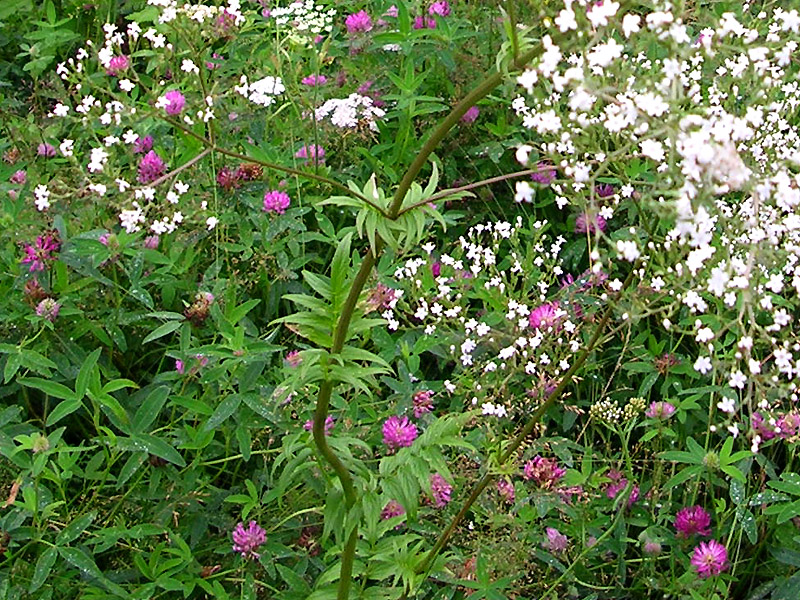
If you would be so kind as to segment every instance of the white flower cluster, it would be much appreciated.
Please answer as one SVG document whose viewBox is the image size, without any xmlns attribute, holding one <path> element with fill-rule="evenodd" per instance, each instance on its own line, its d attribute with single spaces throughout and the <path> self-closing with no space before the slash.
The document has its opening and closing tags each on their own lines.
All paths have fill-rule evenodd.
<svg viewBox="0 0 800 600">
<path fill-rule="evenodd" d="M 335 8 L 330 8 L 317 4 L 312 0 L 293 2 L 285 7 L 276 7 L 271 10 L 271 17 L 278 26 L 290 25 L 294 31 L 316 35 L 330 32 L 333 27 L 333 23 L 336 12 Z"/>
<path fill-rule="evenodd" d="M 527 408 L 524 400 L 510 405 L 498 395 L 500 389 L 508 391 L 509 377 L 513 376 L 521 396 L 530 391 L 533 397 L 543 397 L 557 377 L 569 368 L 572 355 L 580 349 L 579 328 L 571 315 L 580 311 L 570 307 L 571 301 L 546 302 L 559 282 L 553 277 L 564 272 L 558 265 L 560 253 L 566 241 L 562 236 L 548 241 L 544 235 L 545 222 L 533 223 L 530 231 L 522 229 L 522 218 L 518 217 L 515 223 L 501 221 L 475 225 L 459 238 L 452 251 L 435 257 L 435 244 L 423 244 L 424 257 L 407 259 L 394 273 L 398 286 L 405 289 L 404 302 L 383 314 L 391 329 L 397 327 L 404 313 L 429 336 L 438 336 L 461 368 L 464 387 L 474 394 L 472 406 L 480 404 L 483 414 L 499 416 L 516 415 Z M 525 257 L 515 250 L 523 236 L 531 244 L 533 252 Z M 502 305 L 508 310 L 505 314 L 496 314 Z M 490 385 L 495 379 L 503 385 Z"/>
<path fill-rule="evenodd" d="M 50 203 L 49 199 L 50 195 L 50 191 L 48 189 L 45 185 L 38 185 L 34 190 L 35 204 L 38 211 L 43 211 L 50 207 Z"/>
<path fill-rule="evenodd" d="M 240 81 L 241 86 L 235 86 L 234 90 L 241 95 L 256 104 L 267 107 L 275 103 L 277 97 L 283 94 L 286 89 L 280 77 L 268 76 L 249 84 L 246 76 L 242 75 Z"/>
<path fill-rule="evenodd" d="M 148 5 L 155 6 L 160 9 L 159 19 L 159 23 L 167 23 L 175 20 L 180 15 L 184 15 L 200 24 L 211 20 L 224 13 L 233 18 L 236 25 L 240 25 L 244 23 L 245 19 L 241 12 L 241 4 L 240 0 L 228 0 L 227 6 L 218 6 L 202 4 L 195 4 L 183 3 L 179 4 L 178 0 L 148 0 Z"/>
<path fill-rule="evenodd" d="M 329 118 L 333 125 L 340 128 L 355 128 L 365 123 L 373 132 L 378 130 L 375 120 L 382 118 L 385 114 L 384 110 L 373 105 L 373 99 L 353 92 L 348 98 L 330 99 L 314 111 L 315 119 L 319 121 Z"/>
<path fill-rule="evenodd" d="M 710 27 L 690 36 L 686 25 L 667 3 L 649 14 L 621 14 L 619 2 L 590 3 L 583 0 L 567 0 L 554 25 L 563 32 L 579 31 L 559 45 L 543 37 L 544 52 L 536 64 L 516 79 L 526 95 L 516 98 L 511 105 L 523 123 L 545 141 L 520 145 L 516 158 L 525 165 L 535 150 L 572 181 L 556 194 L 575 200 L 602 175 L 613 175 L 624 182 L 622 197 L 629 199 L 645 215 L 654 208 L 673 217 L 669 232 L 645 245 L 617 236 L 601 240 L 609 257 L 646 264 L 654 296 L 636 299 L 650 315 L 661 311 L 664 327 L 696 340 L 694 371 L 724 382 L 739 399 L 728 398 L 716 407 L 727 421 L 718 431 L 751 430 L 745 409 L 754 405 L 753 398 L 771 397 L 777 403 L 798 400 L 796 379 L 800 372 L 800 335 L 791 326 L 800 298 L 800 127 L 794 118 L 800 105 L 800 86 L 791 65 L 797 61 L 800 44 L 800 11 L 777 8 L 759 12 L 725 13 Z M 619 166 L 636 154 L 659 191 L 651 193 L 648 184 Z M 629 54 L 631 48 L 656 45 L 667 55 Z M 597 147 L 629 148 L 615 156 L 599 158 L 595 153 Z M 530 201 L 533 191 L 527 183 L 517 187 L 516 201 Z M 730 351 L 730 334 L 738 335 L 737 347 Z M 590 252 L 600 258 L 602 246 Z M 601 405 L 596 411 L 613 410 Z"/>
</svg>

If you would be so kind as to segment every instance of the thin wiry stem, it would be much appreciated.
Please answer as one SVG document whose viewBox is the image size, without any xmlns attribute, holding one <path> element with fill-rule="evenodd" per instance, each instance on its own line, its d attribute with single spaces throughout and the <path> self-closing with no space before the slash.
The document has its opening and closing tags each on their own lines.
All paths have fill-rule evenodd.
<svg viewBox="0 0 800 600">
<path fill-rule="evenodd" d="M 280 171 L 327 184 L 361 200 L 385 216 L 384 210 L 368 198 L 345 185 L 332 179 L 316 174 L 274 163 L 223 148 L 216 145 L 209 139 L 202 135 L 198 134 L 177 121 L 161 116 L 163 120 L 191 137 L 195 138 L 213 151 L 225 155 L 261 165 L 270 169 Z"/>
</svg>

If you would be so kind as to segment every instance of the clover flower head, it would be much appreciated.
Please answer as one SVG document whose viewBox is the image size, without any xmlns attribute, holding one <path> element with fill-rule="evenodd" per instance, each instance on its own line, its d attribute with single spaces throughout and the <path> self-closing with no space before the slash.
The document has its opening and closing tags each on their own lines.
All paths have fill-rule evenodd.
<svg viewBox="0 0 800 600">
<path fill-rule="evenodd" d="M 106 73 L 111 76 L 118 76 L 122 72 L 128 69 L 130 65 L 129 58 L 125 55 L 116 55 L 111 58 L 107 65 Z"/>
<path fill-rule="evenodd" d="M 58 315 L 61 305 L 51 298 L 45 298 L 39 302 L 36 308 L 36 314 L 41 317 L 51 322 L 55 321 Z"/>
<path fill-rule="evenodd" d="M 270 212 L 279 214 L 283 214 L 290 204 L 290 197 L 284 192 L 276 190 L 265 192 L 263 203 L 263 210 L 266 212 Z"/>
<path fill-rule="evenodd" d="M 685 507 L 677 512 L 674 524 L 677 531 L 678 537 L 687 538 L 694 534 L 705 536 L 710 535 L 711 516 L 702 506 L 696 505 L 695 506 Z"/>
<path fill-rule="evenodd" d="M 138 167 L 138 173 L 137 182 L 144 184 L 151 183 L 163 175 L 166 169 L 166 165 L 159 155 L 154 151 L 150 149 L 141 160 Z"/>
<path fill-rule="evenodd" d="M 433 497 L 434 505 L 438 508 L 442 508 L 448 504 L 451 499 L 452 487 L 438 472 L 430 476 L 431 492 Z"/>
<path fill-rule="evenodd" d="M 424 414 L 430 413 L 433 407 L 433 403 L 432 399 L 433 393 L 431 390 L 423 390 L 415 393 L 412 400 L 413 404 L 413 413 L 415 418 L 419 418 Z"/>
<path fill-rule="evenodd" d="M 246 529 L 241 522 L 237 524 L 232 534 L 233 540 L 233 551 L 241 554 L 242 558 L 258 558 L 261 556 L 255 551 L 266 542 L 266 531 L 254 521 L 251 521 Z"/>
<path fill-rule="evenodd" d="M 382 429 L 384 442 L 389 449 L 393 451 L 403 447 L 407 447 L 411 446 L 418 435 L 418 431 L 415 425 L 409 421 L 407 417 L 391 416 L 384 423 Z"/>
<path fill-rule="evenodd" d="M 451 12 L 451 8 L 447 0 L 438 0 L 433 2 L 429 8 L 428 13 L 432 16 L 437 15 L 443 17 L 449 16 Z"/>
<path fill-rule="evenodd" d="M 350 35 L 370 31 L 372 28 L 372 19 L 366 11 L 362 10 L 358 12 L 351 14 L 346 18 L 345 23 L 347 30 Z"/>
<path fill-rule="evenodd" d="M 713 575 L 717 575 L 729 568 L 727 551 L 724 545 L 712 539 L 707 542 L 702 542 L 695 548 L 691 559 L 691 563 L 695 568 L 700 578 L 704 579 Z"/>
<path fill-rule="evenodd" d="M 469 124 L 474 122 L 479 117 L 480 109 L 476 106 L 471 106 L 465 113 L 461 118 L 461 121 Z"/>
<path fill-rule="evenodd" d="M 556 529 L 551 527 L 546 527 L 546 533 L 547 541 L 542 544 L 542 546 L 551 552 L 564 552 L 569 547 L 569 542 L 567 537 Z"/>
<path fill-rule="evenodd" d="M 672 416 L 676 410 L 676 407 L 670 403 L 665 401 L 659 401 L 657 402 L 652 402 L 645 413 L 646 417 L 656 419 L 665 420 Z"/>
</svg>

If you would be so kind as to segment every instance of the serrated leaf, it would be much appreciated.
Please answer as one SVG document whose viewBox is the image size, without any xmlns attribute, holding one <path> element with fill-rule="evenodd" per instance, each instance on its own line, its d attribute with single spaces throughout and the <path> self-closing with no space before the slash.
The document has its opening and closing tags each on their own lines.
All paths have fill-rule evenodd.
<svg viewBox="0 0 800 600">
<path fill-rule="evenodd" d="M 348 233 L 342 239 L 337 246 L 331 265 L 330 287 L 332 296 L 332 307 L 335 315 L 339 309 L 347 292 L 346 285 L 350 269 L 350 253 L 352 237 L 352 233 Z"/>
</svg>

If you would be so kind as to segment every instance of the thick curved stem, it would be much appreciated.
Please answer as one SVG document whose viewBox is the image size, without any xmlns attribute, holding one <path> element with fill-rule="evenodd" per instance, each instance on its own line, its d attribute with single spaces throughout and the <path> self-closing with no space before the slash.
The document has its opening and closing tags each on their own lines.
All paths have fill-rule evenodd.
<svg viewBox="0 0 800 600">
<path fill-rule="evenodd" d="M 332 468 L 341 482 L 345 499 L 345 504 L 348 514 L 357 501 L 353 479 L 347 468 L 329 446 L 325 434 L 325 423 L 328 415 L 333 382 L 327 378 L 320 387 L 315 410 L 312 430 L 315 444 L 320 453 Z M 363 259 L 343 306 L 334 332 L 330 354 L 339 354 L 345 343 L 349 327 L 358 299 L 375 264 L 375 255 L 369 250 Z M 351 532 L 343 551 L 337 595 L 337 600 L 347 600 L 349 596 L 358 531 L 357 524 Z"/>
<path fill-rule="evenodd" d="M 399 213 L 403 200 L 415 179 L 424 166 L 430 156 L 439 144 L 466 112 L 480 100 L 486 96 L 502 82 L 504 74 L 500 72 L 496 72 L 485 80 L 462 99 L 432 133 L 406 172 L 399 185 L 389 209 L 387 217 L 394 220 Z M 514 68 L 520 69 L 543 52 L 542 44 L 520 56 L 513 64 Z"/>
<path fill-rule="evenodd" d="M 407 192 L 431 154 L 447 134 L 467 111 L 502 82 L 503 73 L 497 72 L 486 79 L 459 103 L 433 132 L 402 178 L 388 211 L 382 212 L 388 219 L 396 220 Z M 314 416 L 313 431 L 315 443 L 320 452 L 336 473 L 342 483 L 348 510 L 356 503 L 352 477 L 344 465 L 327 444 L 324 433 L 324 426 L 328 413 L 332 382 L 326 381 L 321 385 Z M 367 252 L 345 302 L 334 333 L 331 354 L 338 354 L 343 347 L 355 305 L 382 248 L 380 241 L 373 252 Z M 353 528 L 343 553 L 337 595 L 338 600 L 348 600 L 357 538 L 357 528 Z M 541 45 L 513 61 L 513 68 L 520 68 L 544 51 Z M 458 522 L 454 522 L 441 545 L 428 555 L 432 560 L 446 542 Z M 475 499 L 491 480 L 489 477 L 480 490 L 474 491 Z M 226 151 L 229 156 L 251 159 L 242 155 Z M 471 503 L 461 510 L 465 514 Z M 369 200 L 359 197 L 371 205 Z M 308 178 L 308 173 L 301 173 Z M 351 195 L 358 195 L 348 190 Z"/>
</svg>

